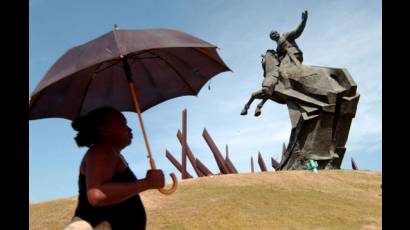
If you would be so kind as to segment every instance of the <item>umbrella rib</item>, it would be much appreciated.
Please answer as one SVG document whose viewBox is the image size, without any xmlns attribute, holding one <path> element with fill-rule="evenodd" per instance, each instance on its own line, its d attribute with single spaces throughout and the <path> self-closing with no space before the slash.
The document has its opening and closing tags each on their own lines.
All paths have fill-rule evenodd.
<svg viewBox="0 0 410 230">
<path fill-rule="evenodd" d="M 127 56 L 131 58 L 134 58 L 135 57 L 139 59 L 147 59 L 158 58 L 157 55 L 155 55 L 151 53 L 150 54 L 155 56 L 149 57 L 137 57 L 142 54 L 147 53 L 147 51 L 145 50 L 141 50 L 143 51 L 133 52 L 128 54 Z"/>
<path fill-rule="evenodd" d="M 147 74 L 149 78 L 152 85 L 153 85 L 156 89 L 158 85 L 153 77 L 151 73 L 142 60 L 142 59 L 137 58 L 135 59 L 131 59 L 134 61 L 139 61 L 140 65 L 141 63 L 142 68 Z M 160 90 L 158 90 L 160 98 L 162 99 L 160 100 L 165 100 L 164 96 L 162 95 L 162 91 Z M 131 64 L 132 66 L 132 63 Z"/>
<path fill-rule="evenodd" d="M 227 67 L 225 63 L 222 63 L 217 60 L 216 60 L 212 57 L 206 53 L 201 50 L 194 47 L 191 47 L 192 49 L 201 54 L 209 58 L 213 61 L 217 63 L 219 65 L 223 65 L 221 66 L 225 67 L 230 70 L 229 67 Z"/>
<path fill-rule="evenodd" d="M 197 69 L 183 59 L 179 57 L 176 55 L 172 54 L 172 53 L 165 50 L 159 50 L 162 52 L 166 53 L 166 54 L 171 56 L 177 59 L 187 67 L 190 69 L 194 70 L 198 70 Z M 194 73 L 197 74 L 202 77 L 205 78 L 207 78 L 199 72 L 199 69 L 198 71 Z"/>
<path fill-rule="evenodd" d="M 31 103 L 30 104 L 29 108 L 29 112 L 33 109 L 39 100 L 41 96 L 47 88 L 44 89 L 38 92 L 37 96 L 34 95 L 30 97 L 33 98 Z M 89 82 L 88 81 L 86 89 L 85 94 L 81 101 L 79 113 L 78 113 L 80 116 L 82 108 L 84 100 L 92 81 L 94 77 L 95 76 L 93 76 Z M 103 63 L 100 63 L 95 69 L 95 70 L 93 74 L 94 75 L 98 72 L 96 72 L 98 69 Z M 34 98 L 32 97 L 35 96 Z"/>
<path fill-rule="evenodd" d="M 142 59 L 134 58 L 136 59 L 130 59 L 134 62 L 137 61 L 139 61 L 140 64 L 141 64 L 142 68 L 144 71 L 145 72 L 146 72 L 149 77 L 151 84 L 155 87 L 157 87 L 157 85 L 155 81 L 152 77 L 150 72 L 149 71 L 146 67 L 144 63 L 142 62 L 144 61 L 140 61 Z M 131 65 L 133 64 L 132 62 Z"/>
<path fill-rule="evenodd" d="M 195 96 L 196 93 L 194 89 L 192 87 L 185 79 L 180 72 L 173 67 L 170 63 L 158 54 L 156 54 L 158 57 L 159 58 L 163 61 L 176 73 L 189 88 Z M 147 51 L 147 52 L 152 54 L 155 55 L 155 53 L 150 52 L 152 51 Z"/>
<path fill-rule="evenodd" d="M 121 62 L 120 60 L 110 60 L 105 62 L 115 61 L 115 62 L 111 64 L 106 67 L 103 67 L 105 68 L 99 70 L 98 68 L 100 68 L 104 62 L 101 63 L 94 72 L 96 74 L 97 74 L 117 64 Z"/>
<path fill-rule="evenodd" d="M 81 99 L 80 108 L 78 112 L 79 116 L 81 116 L 81 110 L 82 112 L 84 102 L 87 95 L 92 82 L 94 79 L 97 73 L 96 71 L 97 71 L 100 66 L 101 68 L 101 65 L 105 62 L 103 62 L 99 64 L 95 69 L 92 74 L 93 75 L 88 82 L 86 88 L 85 87 L 85 92 L 82 98 Z"/>
<path fill-rule="evenodd" d="M 83 96 L 81 100 L 79 112 L 78 113 L 80 117 L 81 115 L 81 110 L 82 112 L 84 102 L 86 97 L 88 93 L 88 89 L 89 89 L 94 78 L 95 77 L 91 77 L 87 84 L 84 95 Z M 94 73 L 93 74 L 94 76 Z"/>
</svg>

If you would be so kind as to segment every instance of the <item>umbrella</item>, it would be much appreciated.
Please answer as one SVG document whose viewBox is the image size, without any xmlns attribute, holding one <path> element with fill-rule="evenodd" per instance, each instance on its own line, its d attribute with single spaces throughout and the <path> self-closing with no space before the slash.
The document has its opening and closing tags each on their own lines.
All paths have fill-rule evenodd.
<svg viewBox="0 0 410 230">
<path fill-rule="evenodd" d="M 230 70 L 219 56 L 216 50 L 216 46 L 193 36 L 179 31 L 168 29 L 128 30 L 120 30 L 117 28 L 101 36 L 82 45 L 71 48 L 56 61 L 39 83 L 29 98 L 29 120 L 48 118 L 62 118 L 73 120 L 90 111 L 103 106 L 110 106 L 122 111 L 137 112 L 139 122 L 149 156 L 151 168 L 157 169 L 150 149 L 141 114 L 144 111 L 164 101 L 183 95 L 197 95 L 205 83 L 214 76 L 222 72 Z M 171 174 L 174 183 L 170 190 L 160 189 L 162 193 L 169 194 L 176 190 L 176 175 Z"/>
</svg>

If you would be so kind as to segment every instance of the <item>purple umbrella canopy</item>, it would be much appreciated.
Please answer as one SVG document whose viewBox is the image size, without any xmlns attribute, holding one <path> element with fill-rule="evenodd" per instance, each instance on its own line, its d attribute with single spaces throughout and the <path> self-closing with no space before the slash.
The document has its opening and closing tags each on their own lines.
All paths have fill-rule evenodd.
<svg viewBox="0 0 410 230">
<path fill-rule="evenodd" d="M 94 109 L 105 106 L 110 106 L 122 111 L 135 111 L 132 103 L 131 94 L 128 88 L 128 83 L 122 60 L 126 59 L 130 67 L 132 79 L 136 85 L 138 98 L 142 112 L 166 100 L 185 95 L 196 95 L 209 79 L 222 72 L 230 70 L 217 53 L 216 46 L 188 34 L 174 30 L 166 29 L 132 30 L 122 30 L 114 29 L 114 30 L 82 45 L 70 49 L 56 61 L 31 94 L 29 106 L 29 120 L 55 117 L 64 118 L 72 120 Z"/>
</svg>

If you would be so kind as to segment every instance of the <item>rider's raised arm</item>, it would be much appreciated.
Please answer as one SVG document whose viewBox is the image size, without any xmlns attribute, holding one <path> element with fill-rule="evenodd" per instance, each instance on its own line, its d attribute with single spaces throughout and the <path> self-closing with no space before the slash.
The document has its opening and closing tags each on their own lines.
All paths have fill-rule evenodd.
<svg viewBox="0 0 410 230">
<path fill-rule="evenodd" d="M 298 27 L 294 30 L 287 33 L 286 34 L 287 38 L 290 39 L 295 39 L 299 37 L 302 33 L 305 27 L 308 15 L 308 12 L 306 11 L 302 13 L 302 21 Z"/>
</svg>

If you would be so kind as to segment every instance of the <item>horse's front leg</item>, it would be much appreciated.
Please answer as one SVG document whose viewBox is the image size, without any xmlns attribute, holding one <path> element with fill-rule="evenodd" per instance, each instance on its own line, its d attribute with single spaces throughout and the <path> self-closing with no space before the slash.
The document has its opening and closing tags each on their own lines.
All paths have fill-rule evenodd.
<svg viewBox="0 0 410 230">
<path fill-rule="evenodd" d="M 261 109 L 266 101 L 268 100 L 268 97 L 265 97 L 257 106 L 256 111 L 255 109 L 255 114 L 253 115 L 258 116 L 261 114 Z"/>
<path fill-rule="evenodd" d="M 258 91 L 253 93 L 252 94 L 249 100 L 245 105 L 242 111 L 241 110 L 241 115 L 246 115 L 247 113 L 247 111 L 252 103 L 256 98 L 260 97 L 260 95 L 264 92 L 261 90 Z"/>
</svg>

